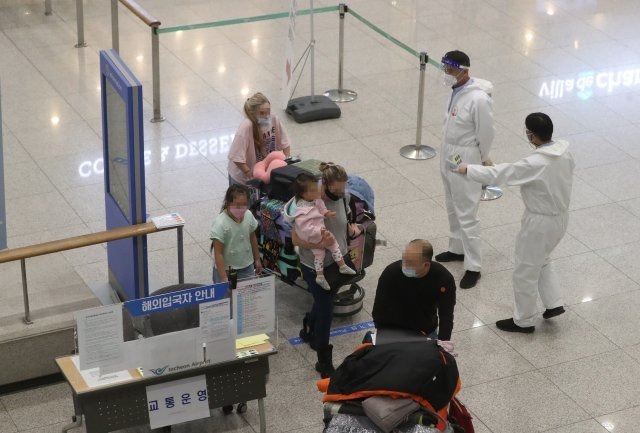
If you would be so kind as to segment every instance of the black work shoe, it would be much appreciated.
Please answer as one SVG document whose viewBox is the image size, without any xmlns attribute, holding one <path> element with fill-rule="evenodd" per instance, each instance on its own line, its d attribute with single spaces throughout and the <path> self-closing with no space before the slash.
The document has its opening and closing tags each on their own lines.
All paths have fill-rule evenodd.
<svg viewBox="0 0 640 433">
<path fill-rule="evenodd" d="M 471 271 L 466 271 L 463 277 L 460 282 L 460 288 L 465 289 L 474 288 L 481 276 L 481 272 Z"/>
<path fill-rule="evenodd" d="M 544 313 L 543 314 L 543 318 L 545 319 L 549 319 L 562 314 L 566 312 L 563 306 L 561 306 L 551 309 L 546 309 Z"/>
<path fill-rule="evenodd" d="M 508 332 L 534 333 L 535 327 L 533 326 L 525 327 L 521 327 L 515 324 L 513 317 L 508 319 L 500 320 L 495 323 L 498 329 Z"/>
<path fill-rule="evenodd" d="M 449 251 L 446 251 L 435 256 L 435 260 L 439 262 L 465 261 L 464 260 L 464 254 L 456 254 Z"/>
</svg>

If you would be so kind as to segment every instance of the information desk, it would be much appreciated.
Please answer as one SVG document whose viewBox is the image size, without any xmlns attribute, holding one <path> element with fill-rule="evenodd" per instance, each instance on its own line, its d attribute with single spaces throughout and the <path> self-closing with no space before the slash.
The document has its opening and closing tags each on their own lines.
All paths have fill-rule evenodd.
<svg viewBox="0 0 640 433">
<path fill-rule="evenodd" d="M 205 375 L 210 409 L 258 399 L 261 433 L 266 433 L 264 400 L 266 396 L 266 382 L 269 371 L 268 357 L 278 352 L 271 343 L 267 342 L 250 348 L 257 351 L 257 354 L 222 363 L 200 367 L 160 376 L 142 376 L 138 370 L 129 370 L 133 379 L 110 385 L 89 387 L 74 364 L 71 356 L 57 358 L 56 363 L 72 389 L 75 414 L 74 423 L 62 428 L 64 432 L 81 425 L 83 415 L 86 425 L 86 431 L 92 433 L 104 433 L 135 426 L 149 424 L 149 419 L 146 388 L 148 386 L 201 375 Z M 245 351 L 249 348 L 237 351 Z"/>
</svg>

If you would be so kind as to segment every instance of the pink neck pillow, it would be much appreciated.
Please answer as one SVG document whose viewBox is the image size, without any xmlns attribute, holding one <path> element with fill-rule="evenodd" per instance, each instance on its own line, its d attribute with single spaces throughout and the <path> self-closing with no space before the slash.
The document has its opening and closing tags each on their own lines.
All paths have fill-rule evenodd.
<svg viewBox="0 0 640 433">
<path fill-rule="evenodd" d="M 284 152 L 280 151 L 273 151 L 266 156 L 265 159 L 259 162 L 254 166 L 253 173 L 253 177 L 262 181 L 262 182 L 267 184 L 270 183 L 270 175 L 272 170 L 281 167 L 288 165 L 284 160 L 286 159 Z"/>
</svg>

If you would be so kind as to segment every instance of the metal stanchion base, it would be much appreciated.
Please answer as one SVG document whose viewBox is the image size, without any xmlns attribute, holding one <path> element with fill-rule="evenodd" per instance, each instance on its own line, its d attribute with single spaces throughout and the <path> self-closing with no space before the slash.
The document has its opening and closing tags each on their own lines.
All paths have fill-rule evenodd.
<svg viewBox="0 0 640 433">
<path fill-rule="evenodd" d="M 341 115 L 341 110 L 335 103 L 325 96 L 321 95 L 305 96 L 292 99 L 287 103 L 286 113 L 290 115 L 296 123 L 303 123 L 327 119 L 339 118 Z"/>
<path fill-rule="evenodd" d="M 163 122 L 166 120 L 165 117 L 161 117 L 157 118 L 153 118 L 149 121 L 152 123 L 156 123 Z"/>
<path fill-rule="evenodd" d="M 324 96 L 328 97 L 331 101 L 336 102 L 349 102 L 353 101 L 357 99 L 357 92 L 352 90 L 342 89 L 332 89 L 324 92 Z"/>
<path fill-rule="evenodd" d="M 34 322 L 29 319 L 27 319 L 23 317 L 22 319 L 23 321 L 26 325 L 29 325 L 34 324 L 32 323 Z"/>
<path fill-rule="evenodd" d="M 81 44 L 75 44 L 74 47 L 77 48 L 81 48 L 86 47 L 89 45 L 85 42 Z"/>
<path fill-rule="evenodd" d="M 423 160 L 430 159 L 436 156 L 437 153 L 435 149 L 429 146 L 411 144 L 403 147 L 400 150 L 400 155 L 404 157 L 409 159 L 418 160 Z"/>
<path fill-rule="evenodd" d="M 485 186 L 487 187 L 483 187 L 482 192 L 481 201 L 489 201 L 494 200 L 500 198 L 503 194 L 503 192 L 501 188 L 496 186 Z"/>
</svg>

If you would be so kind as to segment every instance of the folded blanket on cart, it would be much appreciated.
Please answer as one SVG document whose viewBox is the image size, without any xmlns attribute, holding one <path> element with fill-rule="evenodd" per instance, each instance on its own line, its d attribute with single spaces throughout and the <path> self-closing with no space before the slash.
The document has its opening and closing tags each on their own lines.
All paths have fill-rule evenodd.
<svg viewBox="0 0 640 433">
<path fill-rule="evenodd" d="M 323 433 L 342 433 L 346 432 L 353 433 L 385 433 L 380 429 L 368 418 L 363 416 L 343 414 L 338 414 L 331 419 Z M 393 430 L 394 433 L 453 433 L 451 426 L 447 424 L 443 431 L 433 426 L 428 426 L 414 423 L 410 420 L 407 420 Z"/>
<path fill-rule="evenodd" d="M 357 400 L 350 401 L 328 402 L 323 403 L 323 413 L 325 422 L 329 422 L 334 417 L 339 414 L 366 417 L 361 401 Z M 435 418 L 422 411 L 416 411 L 408 416 L 407 420 L 410 424 L 417 425 L 422 425 L 428 427 L 433 427 L 438 422 Z"/>
</svg>

